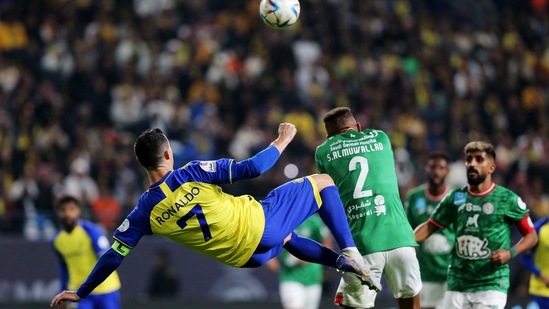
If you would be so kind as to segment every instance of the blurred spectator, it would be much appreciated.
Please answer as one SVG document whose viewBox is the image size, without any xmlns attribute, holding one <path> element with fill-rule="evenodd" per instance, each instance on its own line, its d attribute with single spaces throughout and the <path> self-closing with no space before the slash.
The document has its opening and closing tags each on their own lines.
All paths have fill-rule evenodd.
<svg viewBox="0 0 549 309">
<path fill-rule="evenodd" d="M 14 181 L 11 187 L 10 194 L 11 201 L 14 203 L 18 213 L 23 214 L 25 219 L 24 228 L 24 234 L 27 239 L 31 240 L 48 239 L 47 237 L 44 238 L 40 235 L 43 235 L 40 224 L 41 222 L 36 209 L 36 202 L 39 196 L 39 189 L 37 184 L 33 177 L 31 168 L 27 165 L 22 176 Z M 51 238 L 52 234 L 49 235 Z"/>
<path fill-rule="evenodd" d="M 9 188 L 11 188 L 11 181 L 3 169 L 0 169 L 0 234 L 10 233 L 14 233 L 21 234 L 24 220 L 23 221 L 24 216 L 23 212 L 14 205 L 10 196 Z"/>
<path fill-rule="evenodd" d="M 109 233 L 113 233 L 114 231 L 120 224 L 119 219 L 122 212 L 121 206 L 117 199 L 112 195 L 109 188 L 107 183 L 103 181 L 99 185 L 99 195 L 92 201 L 91 208 L 93 212 L 93 217 L 97 223 Z"/>
<path fill-rule="evenodd" d="M 64 178 L 63 185 L 63 194 L 73 196 L 82 202 L 82 216 L 85 218 L 90 219 L 92 214 L 90 208 L 92 203 L 99 195 L 99 191 L 97 183 L 95 179 L 90 176 L 90 164 L 89 160 L 83 157 L 77 157 L 70 163 L 70 173 Z"/>
<path fill-rule="evenodd" d="M 248 158 L 255 153 L 262 145 L 263 139 L 264 141 L 263 132 L 260 126 L 260 119 L 258 113 L 255 111 L 249 111 L 244 122 L 238 129 L 234 137 L 229 146 L 229 152 L 232 157 L 238 160 L 242 160 Z"/>
</svg>

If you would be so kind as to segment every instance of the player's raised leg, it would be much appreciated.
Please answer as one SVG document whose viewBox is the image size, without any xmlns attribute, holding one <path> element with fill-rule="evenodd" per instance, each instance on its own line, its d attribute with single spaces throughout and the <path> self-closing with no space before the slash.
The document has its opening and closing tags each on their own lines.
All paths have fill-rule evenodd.
<svg viewBox="0 0 549 309">
<path fill-rule="evenodd" d="M 326 174 L 316 174 L 309 177 L 316 188 L 315 193 L 319 192 L 321 202 L 318 211 L 320 216 L 333 235 L 337 243 L 341 250 L 341 255 L 337 258 L 336 265 L 336 269 L 343 272 L 351 272 L 357 274 L 363 283 L 377 291 L 381 290 L 381 286 L 379 282 L 374 282 L 370 276 L 370 271 L 362 256 L 356 247 L 345 215 L 344 208 L 338 190 L 330 176 Z M 288 251 L 299 258 L 309 257 L 313 249 L 309 239 L 301 238 L 294 235 L 287 243 L 285 247 Z M 317 256 L 322 256 L 320 250 Z"/>
</svg>

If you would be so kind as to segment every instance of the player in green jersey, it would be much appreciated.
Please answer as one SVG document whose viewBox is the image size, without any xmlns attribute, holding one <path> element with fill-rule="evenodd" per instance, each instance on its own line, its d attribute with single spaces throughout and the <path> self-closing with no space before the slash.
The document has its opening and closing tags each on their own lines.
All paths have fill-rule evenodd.
<svg viewBox="0 0 549 309">
<path fill-rule="evenodd" d="M 435 232 L 452 224 L 455 232 L 456 240 L 452 253 L 447 282 L 447 291 L 444 298 L 443 309 L 484 308 L 503 309 L 507 301 L 507 291 L 509 287 L 509 268 L 508 261 L 515 256 L 528 250 L 537 243 L 537 237 L 526 205 L 518 195 L 506 188 L 495 184 L 491 177 L 496 169 L 496 154 L 493 146 L 487 142 L 475 141 L 466 145 L 464 151 L 468 185 L 454 190 L 441 201 L 429 219 L 415 229 L 415 241 L 422 242 Z M 515 245 L 511 247 L 511 228 L 514 224 L 523 236 Z"/>
<path fill-rule="evenodd" d="M 420 246 L 418 250 L 418 257 L 423 285 L 421 292 L 421 308 L 431 308 L 442 309 L 442 303 L 446 289 L 446 283 L 448 267 L 450 262 L 450 253 L 452 249 L 455 237 L 451 229 L 444 229 L 432 235 L 424 242 Z M 405 207 L 409 222 L 413 228 L 426 221 L 432 213 L 437 205 L 450 191 L 450 187 L 445 183 L 445 179 L 449 172 L 449 167 L 450 159 L 447 154 L 439 152 L 434 152 L 429 154 L 427 163 L 425 167 L 427 182 L 412 189 L 407 193 L 405 201 Z"/>
<path fill-rule="evenodd" d="M 323 119 L 328 136 L 327 140 L 316 148 L 315 161 L 319 172 L 329 174 L 338 188 L 344 205 L 348 220 L 356 245 L 371 268 L 372 279 L 379 280 L 384 275 L 400 308 L 420 308 L 420 291 L 422 286 L 418 262 L 415 250 L 417 244 L 414 239 L 413 231 L 407 219 L 399 193 L 395 169 L 394 156 L 389 138 L 384 131 L 372 129 L 361 130 L 361 125 L 356 121 L 349 108 L 335 108 L 327 113 Z M 347 280 L 341 280 L 334 302 L 342 308 L 373 308 L 375 303 L 376 292 Z"/>
</svg>

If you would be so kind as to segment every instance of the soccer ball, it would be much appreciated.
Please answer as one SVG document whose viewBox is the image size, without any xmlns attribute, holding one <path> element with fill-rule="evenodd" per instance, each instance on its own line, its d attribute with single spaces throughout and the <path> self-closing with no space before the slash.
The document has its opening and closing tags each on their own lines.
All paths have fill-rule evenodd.
<svg viewBox="0 0 549 309">
<path fill-rule="evenodd" d="M 259 13 L 262 20 L 269 26 L 276 29 L 283 29 L 288 27 L 294 24 L 298 20 L 300 12 L 300 4 L 298 0 L 261 0 L 259 7 Z"/>
</svg>

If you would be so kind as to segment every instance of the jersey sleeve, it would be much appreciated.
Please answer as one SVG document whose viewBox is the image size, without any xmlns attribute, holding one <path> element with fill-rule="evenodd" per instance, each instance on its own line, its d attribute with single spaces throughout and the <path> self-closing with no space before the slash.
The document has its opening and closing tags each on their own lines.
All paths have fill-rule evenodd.
<svg viewBox="0 0 549 309">
<path fill-rule="evenodd" d="M 115 253 L 115 250 L 109 249 L 102 255 L 101 255 L 93 269 L 85 281 L 76 291 L 77 296 L 81 298 L 85 298 L 87 296 L 100 284 L 113 272 L 119 267 L 123 260 L 123 256 Z"/>
<path fill-rule="evenodd" d="M 506 212 L 506 217 L 510 219 L 512 221 L 517 221 L 522 219 L 529 211 L 525 202 L 517 195 L 513 193 L 512 192 L 509 196 L 508 206 L 509 205 L 507 213 Z"/>
<path fill-rule="evenodd" d="M 135 247 L 141 238 L 145 235 L 151 235 L 152 231 L 150 225 L 150 211 L 147 211 L 148 207 L 143 203 L 143 197 L 139 200 L 137 205 L 117 229 L 114 234 L 115 243 L 112 247 L 115 251 L 124 256 L 134 247 Z"/>
<path fill-rule="evenodd" d="M 215 184 L 231 183 L 238 180 L 258 177 L 271 168 L 279 158 L 280 154 L 277 148 L 273 146 L 270 146 L 248 159 L 240 161 L 225 158 L 211 161 L 192 161 L 188 164 L 182 167 L 177 175 L 180 177 L 184 175 L 185 179 L 179 179 L 182 181 L 194 181 Z"/>
<path fill-rule="evenodd" d="M 537 250 L 538 244 L 536 245 L 519 256 L 519 260 L 524 267 L 536 276 L 539 277 L 541 273 L 541 271 L 537 266 L 534 261 L 534 256 Z M 540 219 L 534 223 L 534 229 L 539 236 L 540 231 L 543 226 L 549 222 L 549 217 L 544 218 Z"/>
<path fill-rule="evenodd" d="M 89 236 L 91 240 L 92 244 L 94 250 L 98 256 L 104 253 L 110 246 L 109 241 L 103 231 L 96 225 L 88 221 L 83 221 L 82 226 Z"/>
<path fill-rule="evenodd" d="M 454 199 L 462 199 L 456 195 L 462 194 L 466 194 L 462 192 L 452 192 L 442 199 L 433 212 L 430 219 L 436 223 L 441 227 L 446 228 L 451 225 L 454 220 L 457 211 L 457 207 L 454 203 Z"/>
</svg>

